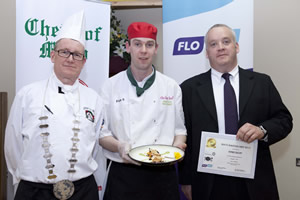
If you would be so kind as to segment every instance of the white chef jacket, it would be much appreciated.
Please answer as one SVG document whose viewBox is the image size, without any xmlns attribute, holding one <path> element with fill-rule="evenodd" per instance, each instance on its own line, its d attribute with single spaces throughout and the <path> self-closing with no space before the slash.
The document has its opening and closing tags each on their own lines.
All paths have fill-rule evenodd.
<svg viewBox="0 0 300 200">
<path fill-rule="evenodd" d="M 97 164 L 92 155 L 96 144 L 99 138 L 99 134 L 102 122 L 102 115 L 103 105 L 99 95 L 93 90 L 83 85 L 77 80 L 73 86 L 66 86 L 61 83 L 54 74 L 49 79 L 33 83 L 23 87 L 17 94 L 14 100 L 7 123 L 5 141 L 5 155 L 9 172 L 13 175 L 14 183 L 18 183 L 20 179 L 35 182 L 50 183 L 54 183 L 64 179 L 75 181 L 90 175 L 97 169 Z M 41 134 L 43 132 L 39 126 L 42 122 L 38 119 L 43 115 L 49 116 L 46 122 L 49 126 L 48 131 L 50 133 L 48 140 L 50 144 L 51 161 L 55 166 L 53 170 L 57 178 L 49 180 L 47 177 L 49 174 L 46 168 L 46 160 L 43 156 L 45 152 L 42 146 L 43 142 Z M 73 132 L 75 113 L 78 113 L 80 122 L 79 126 L 80 130 L 78 137 L 80 140 L 77 145 L 78 150 L 76 157 L 78 161 L 75 165 L 76 173 L 68 173 L 67 171 L 70 167 L 69 159 L 71 158 L 71 152 Z M 58 87 L 61 87 L 64 94 L 58 92 Z M 45 104 L 51 110 L 49 111 L 45 108 Z"/>
<path fill-rule="evenodd" d="M 137 97 L 136 88 L 130 83 L 125 70 L 112 77 L 104 83 L 101 89 L 100 94 L 104 102 L 108 121 L 100 133 L 100 138 L 108 136 L 112 136 L 121 141 L 129 143 L 132 148 L 143 145 L 152 144 L 158 144 L 173 145 L 174 137 L 178 135 L 186 135 L 186 129 L 184 125 L 184 118 L 182 106 L 182 94 L 179 85 L 172 79 L 156 71 L 156 75 L 155 80 L 151 87 L 146 90 L 140 97 Z M 103 149 L 105 157 L 117 162 L 123 162 L 119 154 Z"/>
</svg>

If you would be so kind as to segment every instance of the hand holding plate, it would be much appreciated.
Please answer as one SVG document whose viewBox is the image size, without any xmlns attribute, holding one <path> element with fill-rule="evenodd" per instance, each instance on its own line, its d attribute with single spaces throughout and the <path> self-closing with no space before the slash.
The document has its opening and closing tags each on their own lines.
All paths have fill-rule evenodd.
<svg viewBox="0 0 300 200">
<path fill-rule="evenodd" d="M 138 165 L 140 166 L 141 164 L 131 159 L 128 155 L 129 152 L 131 148 L 131 145 L 125 142 L 119 142 L 118 146 L 118 150 L 119 154 L 122 159 L 124 163 L 129 163 L 133 164 Z"/>
</svg>

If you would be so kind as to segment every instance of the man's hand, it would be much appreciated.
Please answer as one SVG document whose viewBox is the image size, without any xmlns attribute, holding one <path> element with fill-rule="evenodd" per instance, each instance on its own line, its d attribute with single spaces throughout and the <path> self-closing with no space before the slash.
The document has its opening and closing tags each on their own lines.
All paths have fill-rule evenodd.
<svg viewBox="0 0 300 200">
<path fill-rule="evenodd" d="M 119 142 L 118 147 L 118 151 L 120 156 L 123 160 L 124 163 L 128 163 L 133 164 L 140 166 L 141 164 L 131 159 L 128 155 L 129 152 L 131 148 L 131 145 L 125 142 Z"/>
<path fill-rule="evenodd" d="M 186 148 L 187 147 L 186 142 L 186 136 L 184 135 L 177 135 L 177 137 L 176 135 L 173 143 L 173 146 L 177 147 L 183 150 L 183 152 Z"/>
<path fill-rule="evenodd" d="M 184 151 L 185 150 L 187 146 L 186 143 L 180 142 L 176 143 L 174 143 L 173 146 L 177 147 L 183 150 Z"/>
<path fill-rule="evenodd" d="M 191 185 L 181 185 L 181 189 L 184 194 L 188 200 L 192 200 L 192 189 Z"/>
<path fill-rule="evenodd" d="M 264 134 L 261 129 L 257 126 L 255 126 L 249 123 L 245 123 L 238 131 L 236 137 L 239 140 L 241 140 L 245 142 L 250 143 L 257 139 L 262 139 L 264 136 Z"/>
</svg>

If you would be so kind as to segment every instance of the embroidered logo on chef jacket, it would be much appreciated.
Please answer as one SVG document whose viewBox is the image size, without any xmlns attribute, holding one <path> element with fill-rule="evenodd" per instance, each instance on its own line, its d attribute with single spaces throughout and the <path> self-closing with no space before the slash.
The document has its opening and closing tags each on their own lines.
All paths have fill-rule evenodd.
<svg viewBox="0 0 300 200">
<path fill-rule="evenodd" d="M 174 96 L 161 96 L 160 99 L 162 100 L 162 104 L 164 105 L 168 105 L 167 106 L 174 104 L 173 103 Z"/>
<path fill-rule="evenodd" d="M 95 120 L 94 113 L 91 109 L 85 108 L 84 107 L 85 111 L 85 115 L 88 120 L 92 122 L 96 121 Z"/>
</svg>

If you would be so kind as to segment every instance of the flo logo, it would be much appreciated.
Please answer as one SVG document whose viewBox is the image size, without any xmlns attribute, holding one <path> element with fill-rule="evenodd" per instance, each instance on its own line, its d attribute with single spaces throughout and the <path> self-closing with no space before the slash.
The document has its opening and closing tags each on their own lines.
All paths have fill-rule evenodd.
<svg viewBox="0 0 300 200">
<path fill-rule="evenodd" d="M 198 54 L 201 52 L 202 52 L 204 45 L 204 36 L 200 36 L 202 37 L 192 37 L 180 38 L 176 40 L 174 44 L 173 55 L 185 55 L 194 54 Z"/>
</svg>

